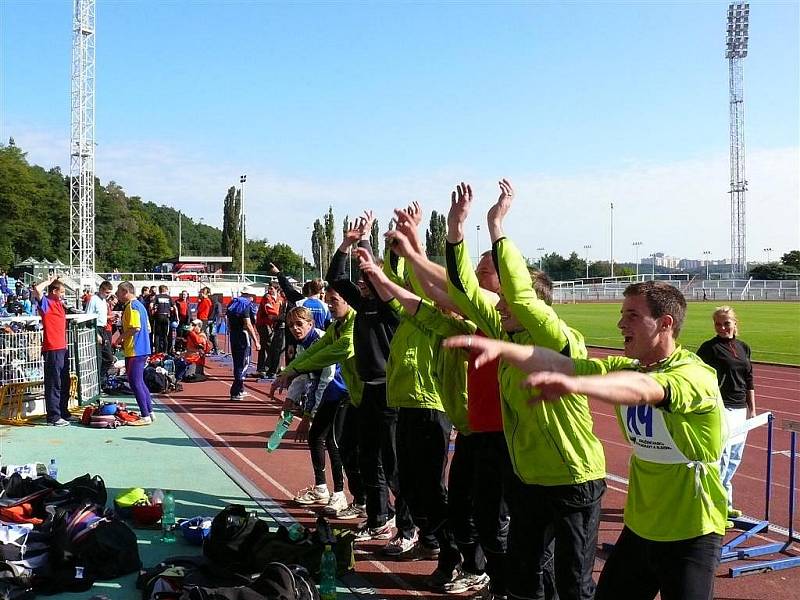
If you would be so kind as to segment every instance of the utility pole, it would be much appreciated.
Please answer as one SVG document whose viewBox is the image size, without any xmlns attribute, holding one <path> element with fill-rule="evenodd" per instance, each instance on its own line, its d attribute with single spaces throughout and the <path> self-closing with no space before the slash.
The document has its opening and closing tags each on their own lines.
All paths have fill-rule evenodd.
<svg viewBox="0 0 800 600">
<path fill-rule="evenodd" d="M 589 250 L 593 247 L 590 245 L 584 245 L 585 253 L 586 275 L 586 279 L 590 278 L 589 277 Z"/>
<path fill-rule="evenodd" d="M 246 179 L 246 175 L 240 175 L 240 214 L 241 236 L 241 279 L 243 284 L 245 280 L 244 276 L 245 270 L 245 221 L 244 200 L 245 194 L 244 192 Z"/>
<path fill-rule="evenodd" d="M 639 270 L 639 248 L 642 244 L 642 242 L 640 241 L 634 241 L 632 244 L 635 250 L 636 275 L 638 282 Z"/>
<path fill-rule="evenodd" d="M 614 276 L 614 205 L 612 201 L 610 204 L 610 214 L 611 218 L 610 223 L 610 275 L 612 279 Z"/>
</svg>

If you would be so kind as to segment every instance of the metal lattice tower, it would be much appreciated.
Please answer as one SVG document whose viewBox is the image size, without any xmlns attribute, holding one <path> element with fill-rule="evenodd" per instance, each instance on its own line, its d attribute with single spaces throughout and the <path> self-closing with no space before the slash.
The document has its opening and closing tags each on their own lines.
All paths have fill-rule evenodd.
<svg viewBox="0 0 800 600">
<path fill-rule="evenodd" d="M 74 277 L 79 280 L 81 288 L 88 286 L 94 289 L 95 255 L 95 195 L 94 191 L 95 169 L 94 149 L 95 143 L 95 0 L 74 0 L 71 87 L 70 193 L 70 266 Z"/>
<path fill-rule="evenodd" d="M 749 3 L 735 3 L 729 5 L 727 17 L 726 46 L 726 55 L 729 65 L 729 112 L 730 166 L 731 241 L 731 269 L 733 274 L 744 274 L 747 270 L 746 243 L 746 209 L 745 198 L 747 187 L 745 172 L 744 116 L 743 61 L 748 51 Z"/>
</svg>

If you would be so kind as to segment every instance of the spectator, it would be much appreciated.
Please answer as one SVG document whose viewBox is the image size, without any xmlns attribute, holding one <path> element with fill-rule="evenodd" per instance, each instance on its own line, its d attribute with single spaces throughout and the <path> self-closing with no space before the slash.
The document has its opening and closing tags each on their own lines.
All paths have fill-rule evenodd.
<svg viewBox="0 0 800 600">
<path fill-rule="evenodd" d="M 219 349 L 217 343 L 217 335 L 221 328 L 225 317 L 225 306 L 222 300 L 222 294 L 214 294 L 212 297 L 212 311 L 209 319 L 211 324 L 210 327 L 209 339 L 212 345 L 212 354 L 215 355 L 219 354 Z"/>
<path fill-rule="evenodd" d="M 81 308 L 85 313 L 88 303 L 92 296 L 91 290 L 88 286 L 84 288 L 83 293 L 81 297 Z"/>
<path fill-rule="evenodd" d="M 96 324 L 99 374 L 101 382 L 105 380 L 109 370 L 113 366 L 114 358 L 112 347 L 111 333 L 107 330 L 107 326 L 109 318 L 109 309 L 107 300 L 114 286 L 108 281 L 103 281 L 100 285 L 97 292 L 88 300 L 85 309 L 87 315 L 94 316 L 96 320 Z"/>
<path fill-rule="evenodd" d="M 697 354 L 704 362 L 715 369 L 724 405 L 728 431 L 732 436 L 727 441 L 723 450 L 720 465 L 720 472 L 728 500 L 728 518 L 738 518 L 742 516 L 742 511 L 734 508 L 732 499 L 733 493 L 732 479 L 741 462 L 747 434 L 733 436 L 733 432 L 747 420 L 756 416 L 756 406 L 753 373 L 750 347 L 738 338 L 738 321 L 734 309 L 729 306 L 721 306 L 714 311 L 713 316 L 716 337 L 703 343 L 698 350 Z"/>
<path fill-rule="evenodd" d="M 184 357 L 187 362 L 196 365 L 196 373 L 204 376 L 205 357 L 212 347 L 206 336 L 203 332 L 203 322 L 199 319 L 194 319 L 191 324 L 191 328 L 187 334 L 186 345 L 186 353 Z"/>
<path fill-rule="evenodd" d="M 260 349 L 258 353 L 256 376 L 261 377 L 275 377 L 275 370 L 267 371 L 268 357 L 270 366 L 274 361 L 267 354 L 273 352 L 271 348 L 273 337 L 282 309 L 282 302 L 278 284 L 273 282 L 269 284 L 262 298 L 256 314 L 256 329 L 259 335 Z"/>
<path fill-rule="evenodd" d="M 158 289 L 159 293 L 154 297 L 150 307 L 150 311 L 153 317 L 154 339 L 155 352 L 173 352 L 170 333 L 170 320 L 175 314 L 175 308 L 172 300 L 169 294 L 169 288 L 165 285 L 160 285 Z"/>
<path fill-rule="evenodd" d="M 202 331 L 204 334 L 208 334 L 208 324 L 213 306 L 210 297 L 210 290 L 207 286 L 200 289 L 197 308 L 197 319 L 202 320 Z"/>
<path fill-rule="evenodd" d="M 124 306 L 122 318 L 122 335 L 119 342 L 124 351 L 126 371 L 129 385 L 134 392 L 141 416 L 137 421 L 132 421 L 129 425 L 145 426 L 151 424 L 154 418 L 152 411 L 152 399 L 143 378 L 145 364 L 151 351 L 148 316 L 146 308 L 135 296 L 135 289 L 130 282 L 126 281 L 119 284 L 117 291 L 117 296 Z"/>
<path fill-rule="evenodd" d="M 183 289 L 175 303 L 178 324 L 177 329 L 177 336 L 181 338 L 185 338 L 192 318 L 189 301 L 189 295 L 187 291 Z"/>
<path fill-rule="evenodd" d="M 228 332 L 233 363 L 233 384 L 230 391 L 230 400 L 239 402 L 244 396 L 244 379 L 250 358 L 251 341 L 256 350 L 260 350 L 260 345 L 254 325 L 257 308 L 254 299 L 256 292 L 254 288 L 247 286 L 242 291 L 240 296 L 232 300 L 226 311 L 228 322 Z"/>
<path fill-rule="evenodd" d="M 51 277 L 33 287 L 34 298 L 37 302 L 44 329 L 42 351 L 44 362 L 45 400 L 48 425 L 60 427 L 69 425 L 70 414 L 68 409 L 70 389 L 69 355 L 66 338 L 66 314 L 63 300 L 66 290 L 61 282 Z"/>
</svg>

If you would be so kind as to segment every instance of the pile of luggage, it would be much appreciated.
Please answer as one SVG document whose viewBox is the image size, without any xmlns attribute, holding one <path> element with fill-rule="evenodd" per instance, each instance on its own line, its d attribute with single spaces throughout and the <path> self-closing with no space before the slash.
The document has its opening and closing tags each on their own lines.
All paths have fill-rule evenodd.
<svg viewBox="0 0 800 600">
<path fill-rule="evenodd" d="M 321 558 L 326 549 L 335 553 L 338 576 L 350 571 L 355 567 L 352 532 L 335 530 L 320 516 L 313 531 L 298 525 L 271 530 L 268 523 L 239 505 L 229 505 L 215 516 L 176 520 L 187 544 L 202 545 L 202 555 L 185 553 L 167 559 L 151 568 L 142 570 L 136 534 L 124 519 L 131 519 L 135 527 L 156 528 L 162 515 L 158 491 L 149 494 L 139 487 L 120 492 L 111 507 L 106 507 L 108 498 L 105 485 L 101 476 L 86 474 L 64 484 L 49 476 L 43 464 L 40 469 L 27 469 L 7 473 L 0 468 L 0 597 L 9 600 L 31 599 L 37 594 L 88 591 L 94 583 L 138 572 L 137 585 L 144 600 L 317 600 Z"/>
</svg>

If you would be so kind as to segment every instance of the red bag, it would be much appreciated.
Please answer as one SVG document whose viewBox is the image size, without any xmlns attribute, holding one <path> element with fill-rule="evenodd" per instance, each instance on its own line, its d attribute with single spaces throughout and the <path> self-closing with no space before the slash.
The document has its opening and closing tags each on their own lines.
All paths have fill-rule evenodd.
<svg viewBox="0 0 800 600">
<path fill-rule="evenodd" d="M 96 410 L 95 407 L 89 406 L 84 409 L 80 421 L 82 425 L 88 426 L 90 425 L 92 416 Z"/>
</svg>

